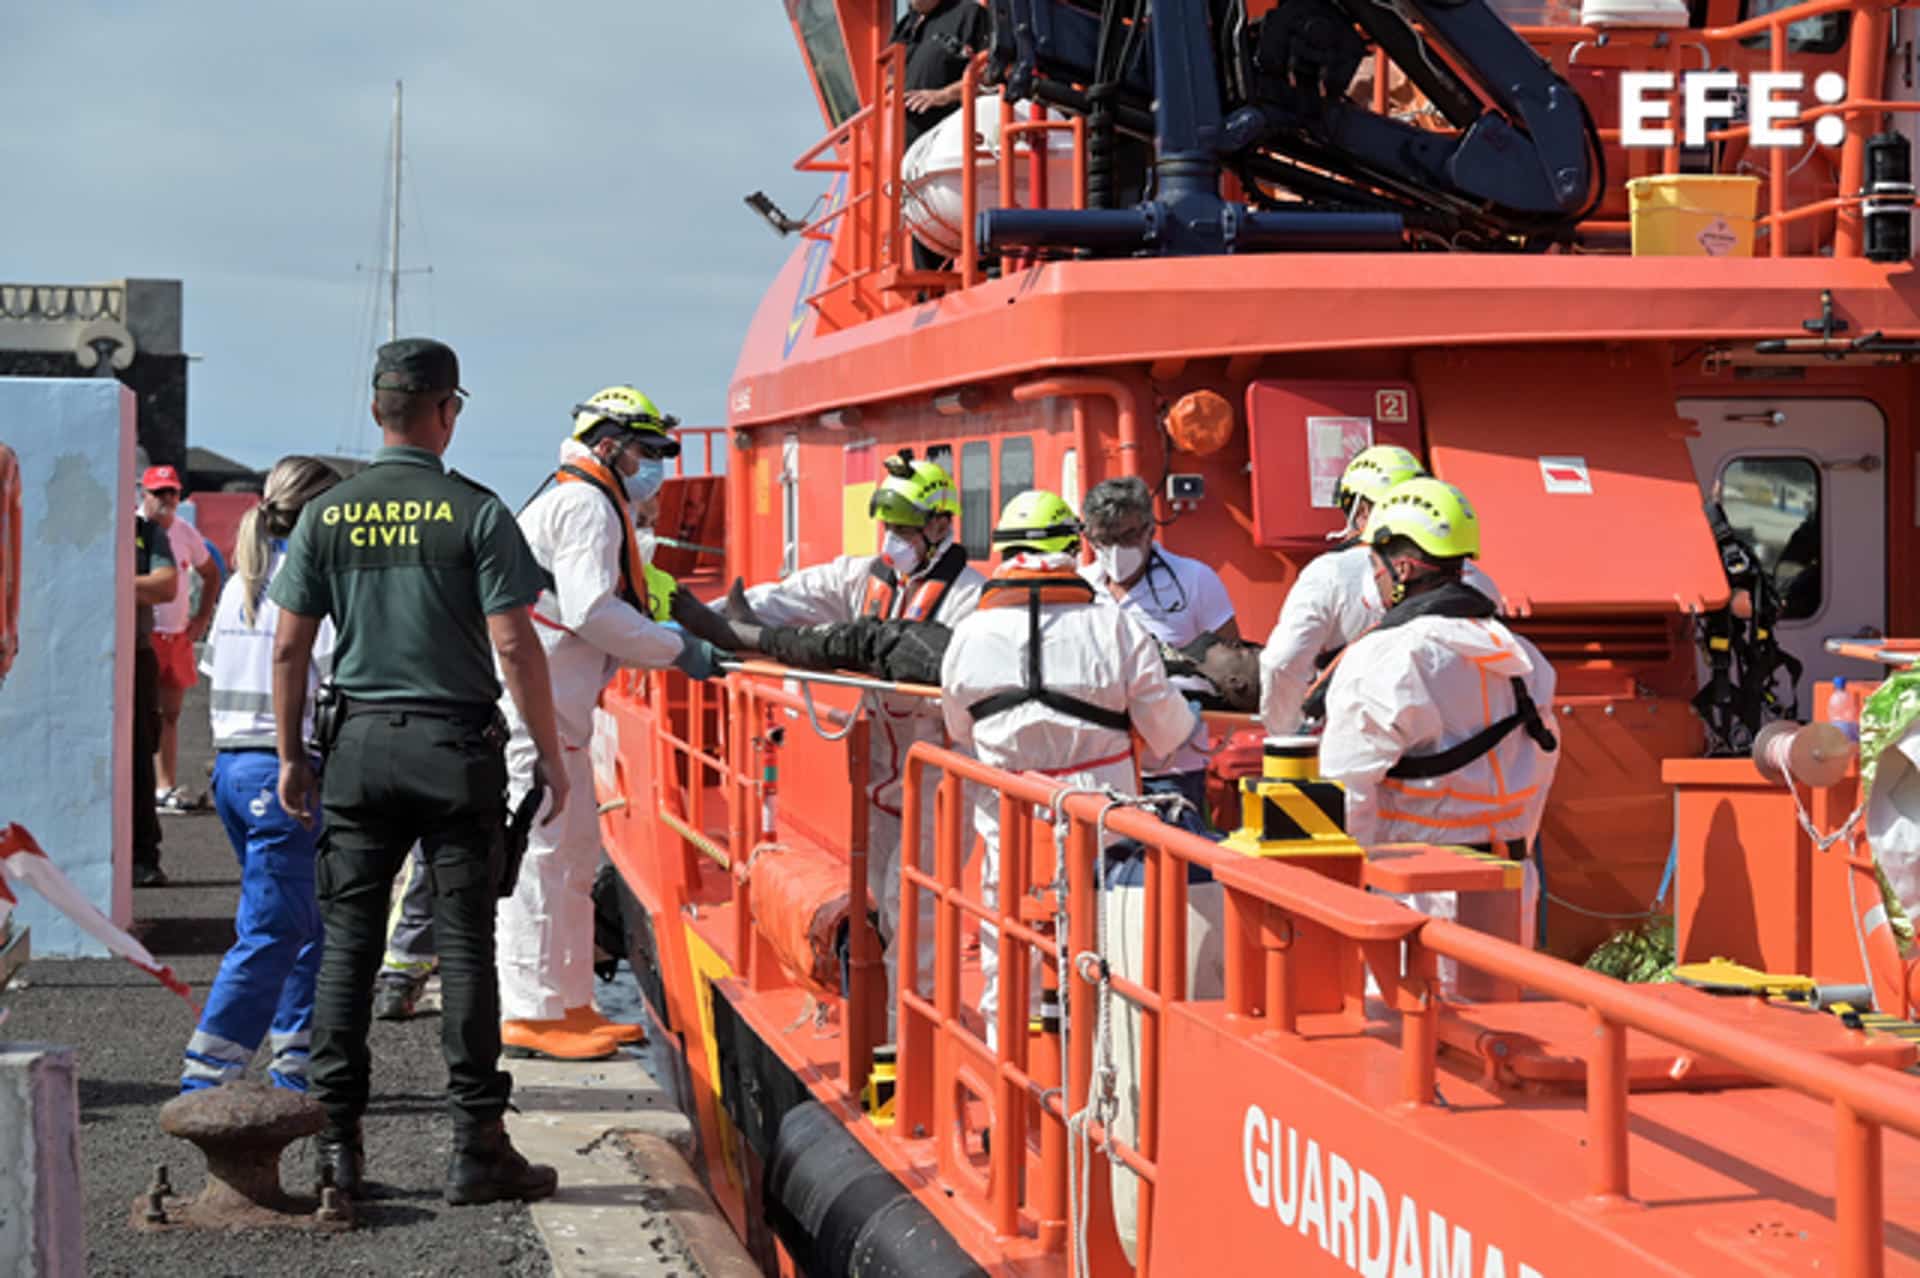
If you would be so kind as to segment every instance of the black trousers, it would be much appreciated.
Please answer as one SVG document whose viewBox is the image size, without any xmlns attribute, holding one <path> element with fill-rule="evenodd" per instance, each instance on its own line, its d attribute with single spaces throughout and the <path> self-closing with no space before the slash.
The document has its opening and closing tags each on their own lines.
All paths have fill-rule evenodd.
<svg viewBox="0 0 1920 1278">
<path fill-rule="evenodd" d="M 511 1093 L 511 1075 L 499 1070 L 500 1016 L 495 956 L 495 908 L 504 852 L 501 838 L 507 780 L 503 749 L 484 737 L 491 707 L 462 720 L 408 710 L 380 711 L 359 707 L 344 723 L 326 766 L 323 788 L 324 829 L 315 880 L 326 938 L 317 985 L 310 1065 L 310 1088 L 337 1130 L 352 1127 L 366 1110 L 370 1092 L 369 1030 L 373 981 L 383 957 L 391 886 L 412 844 L 418 839 L 432 883 L 443 995 L 442 1045 L 449 1072 L 449 1102 L 457 1128 L 498 1119 Z"/>
<path fill-rule="evenodd" d="M 134 662 L 134 724 L 132 734 L 133 765 L 132 774 L 132 835 L 133 863 L 137 868 L 160 865 L 162 833 L 155 804 L 156 775 L 155 762 L 160 726 L 158 656 L 149 643 L 141 642 L 136 647 Z"/>
</svg>

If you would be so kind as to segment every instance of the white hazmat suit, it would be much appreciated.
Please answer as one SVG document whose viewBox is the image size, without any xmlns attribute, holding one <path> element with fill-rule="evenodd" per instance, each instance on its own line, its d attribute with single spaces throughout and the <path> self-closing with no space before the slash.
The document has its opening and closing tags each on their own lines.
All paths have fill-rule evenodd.
<svg viewBox="0 0 1920 1278">
<path fill-rule="evenodd" d="M 883 693 L 870 701 L 868 801 L 868 886 L 888 941 L 898 934 L 903 780 L 907 753 L 916 741 L 943 741 L 940 706 L 927 698 Z M 875 558 L 843 555 L 829 562 L 797 571 L 779 582 L 750 587 L 746 596 L 757 617 L 767 625 L 813 625 L 851 622 L 866 614 Z M 912 618 L 953 627 L 975 609 L 986 578 L 971 565 L 961 567 L 941 593 L 936 585 L 943 558 L 965 553 L 950 540 L 918 572 L 897 583 L 882 619 Z M 919 845 L 924 863 L 931 864 L 936 773 L 930 775 L 920 794 Z M 932 910 L 929 902 L 922 909 L 919 936 L 920 968 L 927 971 L 932 959 Z M 898 965 L 888 962 L 890 1025 L 894 1014 L 893 984 Z"/>
<path fill-rule="evenodd" d="M 1008 592 L 1007 607 L 989 603 L 956 628 L 944 658 L 942 684 L 946 723 L 957 747 L 972 751 L 982 762 L 1009 772 L 1040 771 L 1069 785 L 1109 786 L 1128 795 L 1140 792 L 1129 732 L 1100 725 L 1032 700 L 976 720 L 968 708 L 987 696 L 1023 687 L 1031 629 L 1025 593 Z M 1153 633 L 1103 590 L 1086 603 L 1041 605 L 1042 686 L 1103 708 L 1124 713 L 1150 756 L 1167 757 L 1193 737 L 1197 716 L 1166 674 Z M 1218 996 L 1224 979 L 1220 938 L 1221 888 L 1210 883 L 1189 886 L 1188 936 L 1191 992 L 1196 997 Z M 1138 981 L 1144 974 L 1144 888 L 1116 886 L 1101 893 L 1109 963 L 1121 976 Z M 1137 1139 L 1137 1074 L 1141 1029 L 1139 1013 L 1123 1002 L 1114 1020 L 1120 1101 L 1113 1132 L 1131 1144 Z M 984 842 L 983 895 L 988 906 L 997 904 L 999 881 L 998 796 L 983 792 L 975 803 L 975 827 Z M 981 954 L 984 988 L 980 1003 L 991 1044 L 997 1044 L 998 964 L 996 929 L 982 927 Z M 1123 1239 L 1131 1251 L 1138 1188 L 1128 1172 L 1115 1167 L 1113 1200 Z M 1072 555 L 1023 555 L 996 575 L 1030 575 L 1033 569 L 1073 574 Z"/>
<path fill-rule="evenodd" d="M 1379 623 L 1387 611 L 1374 576 L 1374 558 L 1366 546 L 1358 544 L 1320 554 L 1303 568 L 1286 597 L 1274 627 L 1260 657 L 1262 723 L 1271 734 L 1291 734 L 1299 728 L 1302 705 L 1319 674 L 1319 657 L 1341 650 Z M 1499 588 L 1478 567 L 1468 562 L 1461 576 L 1465 583 L 1499 604 Z"/>
<path fill-rule="evenodd" d="M 534 604 L 535 628 L 547 657 L 562 757 L 572 797 L 557 820 L 534 824 L 514 892 L 499 905 L 496 934 L 503 1020 L 555 1021 L 571 1010 L 592 1004 L 593 912 L 590 891 L 601 853 L 590 752 L 595 704 L 609 679 L 621 667 L 665 668 L 680 656 L 684 643 L 678 632 L 641 614 L 621 594 L 624 533 L 615 509 L 602 492 L 589 483 L 556 483 L 536 497 L 517 518 L 537 561 L 550 572 L 554 583 Z M 510 696 L 500 702 L 511 732 L 507 753 L 510 802 L 516 805 L 531 787 L 537 750 Z M 561 464 L 594 460 L 590 449 L 570 438 L 561 446 Z"/>
<path fill-rule="evenodd" d="M 1546 751 L 1522 725 L 1509 732 L 1492 750 L 1455 771 L 1427 779 L 1397 779 L 1387 773 L 1405 757 L 1433 755 L 1466 741 L 1518 708 L 1511 680 L 1520 679 L 1543 718 L 1549 721 L 1557 676 L 1537 648 L 1496 620 L 1426 616 L 1361 637 L 1347 649 L 1332 676 L 1319 762 L 1321 775 L 1347 786 L 1347 832 L 1363 846 L 1400 842 L 1475 845 L 1497 852 L 1529 847 L 1539 829 L 1560 751 Z M 1462 909 L 1453 893 L 1417 893 L 1410 902 L 1421 912 L 1508 934 L 1507 939 L 1530 943 L 1538 871 L 1529 857 L 1519 921 L 1499 918 L 1491 902 L 1470 896 Z"/>
</svg>

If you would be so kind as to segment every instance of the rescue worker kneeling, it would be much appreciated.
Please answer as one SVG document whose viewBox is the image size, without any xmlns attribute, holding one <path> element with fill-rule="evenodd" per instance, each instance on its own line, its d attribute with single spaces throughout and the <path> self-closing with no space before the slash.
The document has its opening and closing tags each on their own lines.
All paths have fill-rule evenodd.
<svg viewBox="0 0 1920 1278">
<path fill-rule="evenodd" d="M 1375 508 L 1363 533 L 1381 594 L 1393 604 L 1377 627 L 1347 647 L 1331 677 L 1320 757 L 1320 773 L 1347 786 L 1347 831 L 1362 845 L 1409 842 L 1467 845 L 1527 864 L 1518 920 L 1496 894 L 1416 894 L 1411 904 L 1431 915 L 1459 921 L 1531 945 L 1539 870 L 1530 857 L 1558 760 L 1557 741 L 1546 721 L 1557 685 L 1554 671 L 1536 647 L 1495 620 L 1492 600 L 1462 580 L 1463 569 L 1481 548 L 1477 517 L 1460 490 L 1435 478 L 1418 478 L 1395 486 Z"/>
</svg>

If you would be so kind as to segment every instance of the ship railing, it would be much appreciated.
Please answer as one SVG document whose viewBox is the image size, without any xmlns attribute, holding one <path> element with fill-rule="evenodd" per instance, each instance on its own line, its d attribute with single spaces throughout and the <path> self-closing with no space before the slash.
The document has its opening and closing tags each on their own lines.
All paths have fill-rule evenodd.
<svg viewBox="0 0 1920 1278">
<path fill-rule="evenodd" d="M 976 284 L 985 276 L 977 239 L 982 170 L 990 159 L 976 130 L 969 129 L 960 176 L 962 196 L 961 249 L 952 269 L 918 270 L 911 265 L 910 233 L 904 224 L 902 169 L 905 151 L 904 50 L 898 45 L 886 48 L 875 61 L 876 99 L 848 117 L 795 161 L 796 171 L 837 175 L 845 193 L 801 229 L 806 238 L 838 241 L 831 278 L 806 297 L 806 303 L 824 314 L 842 300 L 861 320 L 913 304 L 917 299 Z M 1034 207 L 1048 204 L 1047 148 L 1052 135 L 1063 134 L 1073 139 L 1073 209 L 1086 207 L 1085 121 L 1048 118 L 1037 103 L 1023 119 L 1004 97 L 1000 100 L 1000 158 L 995 176 L 1000 207 L 1017 207 L 1019 149 L 1026 148 L 1029 201 Z M 976 55 L 962 76 L 961 118 L 974 120 L 987 56 Z M 1002 275 L 1032 260 L 1008 253 L 999 259 Z"/>
<path fill-rule="evenodd" d="M 1832 1108 L 1835 1131 L 1837 1271 L 1872 1277 L 1885 1270 L 1883 1129 L 1920 1137 L 1920 1091 L 1889 1071 L 1862 1068 L 1698 1015 L 1627 985 L 1276 860 L 1246 858 L 1152 816 L 1034 773 L 1013 775 L 923 742 L 909 752 L 904 791 L 901 914 L 893 961 L 899 963 L 897 1134 L 934 1139 L 940 1176 L 984 1226 L 1003 1237 L 1029 1236 L 1051 1249 L 1067 1248 L 1082 1224 L 1096 1272 L 1148 1272 L 1161 1122 L 1170 1116 L 1160 1093 L 1170 1011 L 1189 1001 L 1186 935 L 1189 866 L 1205 867 L 1223 887 L 1224 1014 L 1299 1036 L 1306 974 L 1293 942 L 1307 924 L 1372 971 L 1386 1008 L 1399 1017 L 1399 1102 L 1416 1109 L 1434 1106 L 1442 997 L 1436 969 L 1442 956 L 1514 986 L 1585 1009 L 1592 1027 L 1587 1054 L 1585 1156 L 1590 1197 L 1621 1201 L 1631 1194 L 1626 1034 L 1631 1029 Z M 1100 839 L 1135 839 L 1146 849 L 1142 979 L 1109 978 L 1110 990 L 1139 1009 L 1145 1031 L 1136 1071 L 1140 1102 L 1135 1141 L 1092 1124 L 1093 1140 L 1139 1177 L 1137 1261 L 1129 1267 L 1114 1240 L 1107 1170 L 1095 1157 L 1087 1218 L 1073 1222 L 1067 1198 L 1068 1121 L 1091 1096 L 1098 1011 L 1080 972 L 1062 973 L 1058 954 L 1098 953 Z M 968 921 L 998 928 L 999 998 L 996 1048 L 973 1030 L 962 1000 L 962 935 Z M 1000 889 L 994 906 L 965 887 L 965 853 L 973 844 L 967 788 L 1000 810 Z M 1048 994 L 1070 978 L 1064 1076 L 1058 1038 L 1029 1031 L 1031 972 Z M 920 894 L 934 901 L 935 942 L 930 994 L 916 968 Z M 931 864 L 918 851 L 918 798 L 929 773 L 937 774 Z M 983 1114 L 993 1136 L 983 1172 L 968 1136 Z M 1068 933 L 1062 948 L 1049 925 L 1064 906 Z M 1348 998 L 1350 1016 L 1368 1014 Z"/>
<path fill-rule="evenodd" d="M 677 862 L 660 868 L 664 899 L 679 907 L 731 904 L 730 957 L 735 973 L 758 991 L 796 983 L 756 924 L 751 877 L 756 858 L 781 851 L 783 837 L 796 828 L 832 825 L 832 816 L 844 817 L 844 827 L 812 843 L 845 858 L 849 920 L 865 920 L 869 911 L 865 793 L 868 725 L 862 716 L 816 703 L 813 697 L 743 673 L 701 682 L 666 672 L 629 671 L 615 681 L 623 694 L 646 702 L 652 714 L 653 817 L 681 852 Z M 849 985 L 843 994 L 808 987 L 810 992 L 844 1027 L 840 1067 L 855 1090 L 871 1071 L 873 1046 L 884 1038 L 884 980 L 878 943 L 871 927 L 851 926 L 848 935 Z M 835 785 L 781 789 L 782 761 L 801 757 L 783 748 L 791 733 L 810 736 L 815 727 L 837 734 L 833 752 L 810 750 L 809 758 L 830 757 L 826 767 L 845 766 Z M 716 900 L 702 861 L 722 870 L 724 886 Z"/>
<path fill-rule="evenodd" d="M 1834 257 L 1862 257 L 1865 149 L 1882 116 L 1920 113 L 1920 102 L 1883 99 L 1889 15 L 1908 1 L 1806 0 L 1720 28 L 1671 30 L 1618 28 L 1603 31 L 1582 27 L 1521 27 L 1517 31 L 1564 75 L 1583 67 L 1607 73 L 1654 70 L 1674 74 L 1677 87 L 1685 72 L 1722 69 L 1761 70 L 1776 72 L 1805 69 L 1807 57 L 1792 53 L 1788 28 L 1830 14 L 1851 15 L 1845 43 L 1845 97 L 1831 104 L 1813 102 L 1813 75 L 1807 75 L 1806 106 L 1775 123 L 1804 130 L 1805 148 L 1769 147 L 1759 162 L 1750 149 L 1739 165 L 1743 171 L 1762 170 L 1767 201 L 1755 221 L 1755 255 L 1788 256 L 1793 246 L 1788 230 L 1811 219 L 1835 216 L 1830 245 Z M 1834 195 L 1795 201 L 1788 197 L 1793 173 L 1821 149 L 1811 134 L 1816 120 L 1837 115 L 1847 127 L 1839 152 L 1838 189 Z M 1669 96 L 1665 123 L 1674 129 L 1675 146 L 1625 149 L 1629 169 L 1614 185 L 1634 178 L 1682 172 L 1683 113 L 1678 86 Z M 1753 125 L 1742 122 L 1707 131 L 1706 141 L 1717 146 L 1750 143 Z M 1631 229 L 1628 221 L 1591 219 L 1582 224 L 1583 232 L 1623 234 Z M 1603 145 L 1619 149 L 1622 135 L 1618 121 L 1595 120 Z M 1376 54 L 1375 110 L 1384 110 L 1386 86 L 1383 60 Z M 1829 244 L 1815 234 L 1801 240 L 1804 253 L 1821 253 Z M 1764 51 L 1751 46 L 1758 38 L 1767 41 Z"/>
</svg>

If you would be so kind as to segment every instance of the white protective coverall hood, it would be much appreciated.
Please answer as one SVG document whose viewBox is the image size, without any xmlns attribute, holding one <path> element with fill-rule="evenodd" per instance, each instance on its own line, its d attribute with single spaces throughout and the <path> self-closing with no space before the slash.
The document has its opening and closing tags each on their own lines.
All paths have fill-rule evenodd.
<svg viewBox="0 0 1920 1278">
<path fill-rule="evenodd" d="M 1551 666 L 1531 643 L 1495 620 L 1425 616 L 1362 637 L 1347 649 L 1332 676 L 1319 764 L 1322 775 L 1347 786 L 1347 831 L 1364 846 L 1401 842 L 1483 845 L 1498 851 L 1513 841 L 1530 845 L 1538 832 L 1560 751 L 1545 752 L 1523 728 L 1514 729 L 1491 752 L 1453 772 L 1435 778 L 1400 780 L 1386 774 L 1403 757 L 1433 754 L 1465 741 L 1517 708 L 1511 680 L 1520 678 L 1548 725 L 1557 678 Z M 1538 872 L 1530 858 L 1515 940 L 1530 944 Z M 1435 917 L 1456 918 L 1457 902 L 1453 893 L 1415 894 L 1412 905 Z M 1481 926 L 1471 910 L 1460 921 Z"/>
<path fill-rule="evenodd" d="M 554 586 L 540 595 L 534 607 L 535 629 L 547 657 L 563 762 L 573 797 L 556 821 L 535 823 L 513 895 L 501 902 L 496 926 L 502 1017 L 506 1020 L 552 1020 L 591 1002 L 593 945 L 591 886 L 601 853 L 590 754 L 594 708 L 603 687 L 619 667 L 665 668 L 680 654 L 684 642 L 677 632 L 650 619 L 620 597 L 623 530 L 615 508 L 595 485 L 555 482 L 538 495 L 517 518 L 537 561 L 552 574 Z M 507 750 L 510 802 L 516 804 L 529 791 L 537 751 L 510 696 L 500 702 L 512 734 Z M 561 444 L 561 464 L 592 457 L 588 448 L 569 438 Z"/>
<path fill-rule="evenodd" d="M 907 751 L 918 741 L 943 742 L 940 705 L 926 698 L 884 693 L 870 700 L 868 800 L 868 888 L 881 915 L 883 933 L 889 940 L 897 934 L 903 776 Z M 827 563 L 804 568 L 779 581 L 749 588 L 746 596 L 755 613 L 768 625 L 808 625 L 852 622 L 861 616 L 874 559 L 869 556 L 841 556 Z M 952 628 L 975 610 L 986 578 L 970 565 L 961 570 L 929 619 Z M 901 581 L 894 595 L 891 617 L 904 617 L 909 603 L 946 550 L 943 544 L 919 568 L 919 574 Z M 934 789 L 932 773 L 920 796 L 919 845 L 929 864 L 933 837 Z M 931 912 L 925 914 L 921 931 L 923 953 L 931 955 Z"/>
<path fill-rule="evenodd" d="M 1033 700 L 976 721 L 969 708 L 986 696 L 1025 687 L 1030 613 L 1024 599 L 1016 605 L 981 609 L 956 627 L 942 664 L 942 702 L 948 733 L 957 749 L 974 754 L 981 762 L 1009 772 L 1040 771 L 1070 784 L 1108 786 L 1127 794 L 1140 792 L 1130 733 L 1070 716 Z M 1102 591 L 1088 603 L 1041 606 L 1042 680 L 1046 688 L 1127 715 L 1147 751 L 1165 756 L 1193 735 L 1196 715 L 1169 680 L 1151 631 Z M 983 895 L 990 906 L 998 900 L 999 825 L 997 796 L 984 790 L 975 796 L 974 825 L 984 844 Z M 986 984 L 979 1005 L 992 1035 L 998 1005 L 996 929 L 982 926 L 981 965 Z M 1076 562 L 1071 555 L 1020 555 L 1021 565 L 1072 573 Z M 931 975 L 923 963 L 922 982 Z"/>
<path fill-rule="evenodd" d="M 1362 544 L 1322 553 L 1305 566 L 1288 593 L 1260 659 L 1262 686 L 1260 718 L 1269 733 L 1288 734 L 1298 730 L 1302 705 L 1319 674 L 1318 657 L 1343 648 L 1377 624 L 1387 611 L 1374 576 L 1372 553 Z M 1462 580 L 1498 604 L 1501 596 L 1495 583 L 1470 560 L 1464 567 Z"/>
</svg>

